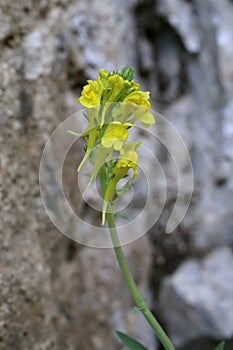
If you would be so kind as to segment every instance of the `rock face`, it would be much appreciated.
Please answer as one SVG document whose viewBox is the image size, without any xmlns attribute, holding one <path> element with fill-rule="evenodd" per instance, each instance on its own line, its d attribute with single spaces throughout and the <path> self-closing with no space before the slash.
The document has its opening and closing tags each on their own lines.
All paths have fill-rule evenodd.
<svg viewBox="0 0 233 350">
<path fill-rule="evenodd" d="M 198 291 L 197 273 L 201 272 L 204 297 L 214 282 L 210 264 L 221 259 L 225 263 L 232 258 L 228 249 L 214 251 L 220 246 L 233 245 L 232 201 L 233 187 L 232 119 L 233 69 L 232 35 L 233 5 L 231 0 L 156 1 L 152 0 L 112 1 L 108 0 L 78 1 L 57 0 L 36 2 L 31 0 L 13 1 L 0 0 L 0 124 L 1 166 L 0 179 L 0 350 L 91 349 L 119 349 L 120 345 L 112 331 L 117 328 L 138 338 L 151 350 L 157 348 L 153 335 L 139 315 L 132 315 L 133 304 L 123 283 L 111 251 L 82 247 L 67 239 L 51 224 L 42 205 L 38 183 L 39 164 L 44 146 L 49 136 L 60 122 L 77 110 L 75 101 L 87 78 L 96 78 L 99 68 L 118 69 L 125 65 L 134 65 L 138 78 L 147 90 L 151 90 L 156 109 L 171 121 L 184 138 L 192 158 L 195 178 L 194 194 L 189 213 L 173 234 L 164 236 L 167 219 L 175 201 L 177 192 L 177 174 L 167 151 L 158 142 L 150 148 L 157 156 L 168 181 L 168 193 L 165 210 L 149 234 L 125 249 L 139 286 L 149 300 L 157 297 L 160 284 L 163 306 L 178 275 L 186 281 L 191 267 L 194 277 L 190 281 L 195 297 Z M 224 312 L 229 326 L 224 333 L 218 322 L 216 314 L 210 315 L 205 307 L 195 303 L 197 318 L 199 310 L 209 317 L 204 328 L 188 329 L 186 339 L 180 339 L 180 330 L 171 322 L 179 317 L 174 307 L 172 320 L 164 307 L 163 315 L 177 343 L 182 344 L 193 337 L 229 337 L 233 334 L 230 325 L 233 310 L 220 303 L 218 310 Z M 84 213 L 91 220 L 97 219 L 84 204 L 76 188 L 76 167 L 81 157 L 82 148 L 78 143 L 68 154 L 64 171 L 64 192 L 77 213 Z M 164 183 L 154 169 L 151 173 L 153 181 L 154 205 L 153 210 L 157 213 L 161 204 Z M 218 290 L 226 295 L 231 285 L 225 274 L 220 279 L 224 285 Z M 158 124 L 157 133 L 173 143 L 163 126 Z M 184 189 L 190 186 L 185 165 L 182 169 Z M 195 255 L 195 260 L 174 270 L 191 255 Z M 137 203 L 144 200 L 145 194 L 140 188 L 137 194 Z M 198 258 L 214 250 L 204 261 L 204 268 L 200 264 Z M 52 164 L 48 164 L 49 180 L 53 181 Z M 174 278 L 162 280 L 168 274 L 174 273 Z M 216 303 L 220 296 L 212 291 Z"/>
<path fill-rule="evenodd" d="M 233 297 L 232 293 L 233 285 L 233 270 L 232 272 L 233 256 L 230 248 L 221 248 L 208 255 L 206 258 L 200 261 L 194 259 L 185 261 L 172 276 L 165 278 L 161 286 L 159 301 L 168 325 L 168 328 L 175 344 L 179 347 L 183 345 L 187 342 L 196 338 L 207 337 L 219 339 L 230 339 L 233 335 Z"/>
<path fill-rule="evenodd" d="M 228 24 L 232 17 L 232 2 L 204 1 L 195 0 L 191 1 L 175 0 L 177 1 L 149 1 L 138 5 L 136 14 L 139 25 L 138 30 L 139 41 L 138 50 L 140 54 L 139 71 L 154 95 L 157 102 L 156 109 L 162 112 L 176 127 L 184 139 L 191 155 L 194 174 L 194 189 L 189 211 L 181 223 L 171 235 L 163 234 L 177 197 L 177 170 L 168 151 L 169 146 L 177 151 L 175 161 L 179 160 L 179 154 L 165 123 L 156 126 L 159 137 L 166 140 L 166 147 L 156 144 L 155 151 L 163 166 L 168 186 L 168 190 L 165 208 L 159 220 L 149 233 L 153 246 L 153 269 L 151 274 L 153 290 L 157 296 L 163 275 L 174 273 L 184 259 L 202 257 L 221 246 L 232 246 L 233 233 L 232 178 L 232 97 L 232 65 L 228 59 L 233 56 L 229 44 L 229 38 L 232 38 L 232 30 Z M 210 333 L 206 337 L 197 325 L 192 324 L 197 338 L 202 339 L 199 345 L 185 343 L 185 335 L 182 341 L 185 349 L 211 349 L 215 346 L 207 339 Z M 154 213 L 161 205 L 161 177 L 159 173 L 153 173 L 154 183 Z M 183 201 L 187 200 L 185 190 L 190 188 L 191 184 L 187 175 L 187 168 L 185 164 L 179 173 L 183 180 Z M 175 317 L 171 319 L 166 307 L 166 319 L 172 330 L 176 329 L 180 311 L 174 311 Z M 174 340 L 181 334 L 173 332 Z M 211 337 L 218 339 L 217 335 L 212 332 Z M 166 301 L 169 303 L 172 291 Z M 229 341 L 229 348 L 233 345 Z M 163 306 L 166 298 L 164 295 Z M 231 312 L 227 310 L 229 317 Z"/>
<path fill-rule="evenodd" d="M 26 0 L 20 3 L 0 1 L 1 43 L 0 73 L 1 175 L 1 232 L 0 265 L 1 269 L 0 282 L 0 349 L 32 349 L 36 350 L 55 349 L 118 349 L 120 345 L 114 334 L 114 329 L 118 328 L 135 336 L 149 347 L 155 348 L 154 336 L 139 315 L 132 316 L 133 304 L 123 283 L 112 252 L 80 247 L 63 236 L 50 222 L 41 202 L 38 183 L 39 164 L 43 148 L 50 134 L 62 120 L 78 109 L 74 102 L 87 78 L 95 78 L 99 68 L 116 69 L 129 64 L 136 65 L 136 57 L 128 47 L 134 47 L 135 34 L 133 16 L 128 5 L 123 0 L 120 8 L 108 0 L 104 2 L 93 1 L 90 8 L 85 1 L 41 1 L 36 4 L 32 1 Z M 77 213 L 84 209 L 78 191 L 73 191 L 76 184 L 76 168 L 81 156 L 81 149 L 79 144 L 67 156 L 64 172 L 64 189 Z M 141 261 L 142 247 L 149 252 L 148 242 L 145 238 L 127 250 L 142 290 L 149 294 L 147 283 L 150 259 L 144 259 L 142 267 L 136 267 L 134 255 Z M 48 165 L 48 175 L 53 183 L 53 163 Z"/>
</svg>

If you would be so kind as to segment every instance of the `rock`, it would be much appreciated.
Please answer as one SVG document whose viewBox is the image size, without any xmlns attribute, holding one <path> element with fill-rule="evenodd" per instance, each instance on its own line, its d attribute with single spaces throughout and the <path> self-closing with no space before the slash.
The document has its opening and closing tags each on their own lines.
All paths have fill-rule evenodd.
<svg viewBox="0 0 233 350">
<path fill-rule="evenodd" d="M 207 250 L 217 246 L 233 245 L 233 222 L 232 199 L 233 191 L 232 187 L 230 183 L 224 186 L 220 184 L 218 188 L 210 194 L 208 198 L 204 196 L 202 203 L 200 203 L 199 212 L 205 212 L 204 216 L 199 214 L 199 223 L 193 235 L 193 241 L 196 246 L 199 249 Z"/>
<path fill-rule="evenodd" d="M 129 5 L 122 0 L 116 8 L 116 4 L 106 0 L 104 6 L 99 7 L 99 1 L 95 0 L 92 4 L 92 11 L 90 12 L 85 2 L 79 2 L 70 6 L 65 16 L 67 25 L 67 32 L 70 42 L 70 48 L 72 55 L 72 60 L 79 70 L 84 70 L 89 77 L 94 78 L 97 76 L 99 69 L 104 68 L 108 70 L 115 69 L 120 69 L 122 66 L 132 64 L 136 66 L 135 58 L 131 50 L 126 49 L 135 45 L 135 34 L 133 21 L 129 11 Z M 114 33 L 114 40 L 112 40 L 112 34 L 109 33 Z M 122 24 L 119 26 L 119 21 Z"/>
<path fill-rule="evenodd" d="M 164 16 L 168 21 L 177 31 L 182 38 L 186 49 L 191 53 L 197 53 L 200 49 L 201 45 L 200 34 L 200 30 L 198 26 L 197 18 L 194 14 L 194 9 L 192 3 L 182 0 L 166 0 L 164 1 L 160 1 L 156 4 L 155 8 L 155 12 L 161 16 Z"/>
<path fill-rule="evenodd" d="M 38 17 L 40 13 L 40 7 L 39 3 L 35 4 L 32 0 L 25 0 L 20 4 L 15 2 L 11 4 L 4 0 L 0 0 L 0 16 L 1 28 L 0 41 L 7 45 L 14 47 L 19 46 L 23 35 L 29 32 L 34 22 Z"/>
<path fill-rule="evenodd" d="M 226 339 L 230 339 L 233 335 L 233 298 L 232 294 L 233 284 L 233 273 L 232 269 L 233 261 L 233 254 L 229 248 L 223 248 L 214 251 L 201 261 L 190 259 L 183 263 L 174 274 L 164 279 L 162 283 L 159 298 L 159 303 L 167 325 L 169 333 L 175 345 L 179 347 L 192 340 L 201 338 Z"/>
<path fill-rule="evenodd" d="M 92 0 L 90 7 L 85 0 L 44 0 L 37 2 L 31 0 L 13 1 L 0 0 L 1 46 L 0 69 L 0 141 L 1 145 L 0 222 L 0 265 L 2 273 L 0 281 L 0 349 L 38 350 L 47 349 L 118 349 L 120 345 L 113 334 L 114 326 L 138 338 L 150 348 L 154 349 L 154 335 L 141 318 L 132 314 L 133 303 L 125 287 L 111 252 L 78 246 L 60 234 L 49 220 L 42 204 L 38 184 L 38 170 L 44 145 L 58 124 L 79 108 L 74 102 L 88 78 L 96 78 L 99 68 L 118 69 L 125 65 L 133 65 L 144 89 L 152 91 L 152 105 L 166 116 L 184 138 L 192 158 L 195 177 L 195 187 L 189 213 L 171 236 L 163 234 L 177 195 L 177 176 L 176 169 L 163 146 L 157 141 L 145 145 L 157 158 L 164 171 L 168 185 L 167 201 L 160 220 L 150 233 L 152 245 L 146 236 L 127 248 L 127 255 L 140 288 L 149 300 L 152 296 L 148 286 L 149 275 L 153 274 L 151 289 L 155 295 L 164 275 L 172 272 L 191 254 L 203 254 L 224 245 L 232 245 L 233 172 L 232 135 L 232 96 L 233 90 L 232 59 L 232 25 L 233 21 L 232 0 L 188 0 L 132 0 L 128 1 Z M 82 145 L 78 144 L 67 155 L 64 172 L 64 191 L 72 207 L 89 222 L 99 219 L 100 214 L 89 210 L 76 190 L 77 183 L 76 168 L 82 154 Z M 149 214 L 153 218 L 160 214 L 166 188 L 164 178 L 152 165 L 149 158 L 142 156 L 146 160 L 141 169 L 146 169 L 153 186 L 153 199 Z M 186 201 L 190 185 L 186 163 L 182 163 L 182 153 L 167 129 L 157 122 L 153 129 L 174 148 L 182 177 L 183 194 L 181 204 Z M 210 274 L 205 261 L 205 274 L 199 261 L 190 261 L 185 270 L 193 270 L 196 277 L 202 270 L 203 300 L 207 292 L 218 301 L 217 291 L 210 288 Z M 147 198 L 145 177 L 138 177 L 136 181 L 144 182 L 142 187 L 135 182 L 135 196 L 132 205 L 132 215 L 138 216 Z M 76 232 L 83 232 L 82 226 L 74 227 L 63 206 L 58 203 L 57 213 L 65 224 Z M 54 161 L 47 164 L 48 179 L 55 189 L 54 173 Z M 224 333 L 221 327 L 217 328 L 215 313 L 212 321 L 208 318 L 208 326 L 219 335 Z M 58 158 L 64 142 L 60 142 L 56 155 Z M 52 194 L 52 204 L 59 199 Z M 137 229 L 145 226 L 142 219 Z M 221 301 L 217 307 L 224 312 Z M 193 336 L 192 329 L 186 333 Z"/>
<path fill-rule="evenodd" d="M 42 28 L 38 28 L 26 36 L 23 43 L 23 49 L 25 57 L 25 78 L 30 81 L 33 81 L 39 78 L 42 74 L 47 75 L 51 75 L 52 71 L 53 64 L 55 60 L 55 42 L 54 37 L 51 36 L 49 28 Z"/>
<path fill-rule="evenodd" d="M 29 0 L 24 0 L 19 3 L 0 0 L 0 19 L 2 28 L 0 36 L 1 46 L 0 71 L 1 157 L 0 209 L 2 217 L 0 223 L 0 265 L 1 269 L 0 288 L 0 350 L 20 350 L 31 349 L 35 350 L 90 349 L 119 349 L 119 344 L 114 334 L 115 316 L 120 313 L 122 321 L 117 323 L 117 327 L 124 329 L 132 335 L 139 336 L 140 340 L 153 348 L 155 342 L 153 332 L 139 316 L 132 313 L 133 303 L 122 279 L 112 251 L 108 251 L 81 247 L 64 237 L 50 222 L 45 211 L 40 197 L 38 172 L 43 148 L 50 135 L 63 119 L 77 111 L 78 107 L 75 102 L 80 93 L 80 89 L 88 78 L 96 78 L 99 68 L 116 69 L 128 64 L 136 65 L 136 57 L 133 49 L 128 49 L 134 45 L 135 36 L 132 13 L 127 3 L 122 1 L 120 6 L 108 0 L 101 2 L 96 0 L 88 7 L 86 1 L 41 1 L 36 4 Z M 68 153 L 64 168 L 64 192 L 78 215 L 83 210 L 87 216 L 87 222 L 93 221 L 93 214 L 87 210 L 76 188 L 76 169 L 81 156 L 81 148 L 80 143 Z M 148 259 L 143 259 L 145 249 L 149 257 L 149 241 L 145 238 L 143 242 L 139 240 L 127 253 L 129 260 L 133 262 L 133 269 L 138 275 L 139 285 L 144 294 L 151 295 L 147 285 L 149 271 Z M 47 176 L 56 193 L 56 187 L 53 171 L 57 171 L 52 160 L 47 165 Z M 67 225 L 72 225 L 56 195 L 52 199 L 52 204 L 57 203 L 58 210 Z M 139 273 L 134 254 L 142 262 Z M 59 157 L 59 152 L 63 145 L 61 141 L 55 157 Z M 79 226 L 76 231 L 83 229 Z"/>
</svg>

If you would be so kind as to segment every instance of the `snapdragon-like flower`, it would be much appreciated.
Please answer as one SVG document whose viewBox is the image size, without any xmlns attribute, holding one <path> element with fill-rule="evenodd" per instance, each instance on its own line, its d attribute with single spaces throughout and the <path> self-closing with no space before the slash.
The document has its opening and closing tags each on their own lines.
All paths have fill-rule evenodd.
<svg viewBox="0 0 233 350">
<path fill-rule="evenodd" d="M 136 151 L 141 142 L 134 143 L 128 141 L 129 133 L 129 129 L 134 127 L 135 123 L 139 120 L 144 127 L 148 127 L 156 121 L 150 111 L 150 92 L 144 92 L 140 90 L 140 85 L 134 81 L 134 71 L 132 67 L 126 67 L 119 71 L 108 72 L 102 68 L 99 72 L 97 80 L 88 80 L 88 84 L 84 87 L 78 100 L 87 110 L 85 114 L 89 124 L 82 134 L 70 133 L 86 138 L 86 149 L 84 157 L 78 168 L 80 170 L 91 155 L 93 165 L 89 181 L 84 193 L 85 194 L 96 177 L 99 176 L 101 184 L 103 197 L 102 224 L 104 223 L 109 204 L 117 198 L 117 191 L 116 187 L 121 179 L 127 176 L 131 168 L 133 175 L 129 181 L 131 181 L 138 175 L 138 155 Z"/>
<path fill-rule="evenodd" d="M 123 146 L 120 152 L 119 158 L 118 158 L 110 172 L 110 179 L 107 185 L 106 190 L 104 196 L 104 201 L 102 213 L 103 213 L 102 218 L 102 224 L 104 224 L 105 220 L 106 213 L 109 202 L 114 193 L 116 186 L 120 180 L 125 177 L 128 173 L 129 169 L 133 169 L 133 174 L 131 180 L 135 178 L 139 174 L 137 169 L 138 165 L 138 155 L 136 151 L 136 147 L 137 149 L 142 142 L 132 143 L 134 142 L 129 142 Z"/>
<path fill-rule="evenodd" d="M 100 104 L 101 103 L 101 99 L 103 88 L 101 82 L 98 81 L 88 80 L 88 85 L 84 86 L 84 87 L 81 93 L 81 96 L 77 101 L 85 107 L 89 108 L 94 107 Z"/>
<path fill-rule="evenodd" d="M 140 121 L 143 126 L 143 127 L 147 128 L 151 126 L 151 125 L 155 123 L 155 119 L 153 115 L 149 110 L 149 109 L 144 106 L 136 105 L 135 103 L 123 102 L 124 103 L 116 104 L 112 109 L 112 113 L 113 119 L 121 122 L 122 123 L 126 123 L 126 122 L 130 123 L 134 125 L 136 121 Z"/>
<path fill-rule="evenodd" d="M 122 147 L 125 141 L 128 137 L 128 132 L 127 130 L 132 124 L 127 123 L 123 124 L 119 122 L 111 122 L 107 127 L 105 131 L 104 135 L 101 140 L 101 143 L 96 146 L 96 151 L 94 155 L 94 163 L 89 181 L 84 193 L 85 195 L 89 188 L 98 173 L 100 168 L 104 165 L 107 160 L 107 156 L 112 162 L 112 154 L 114 150 L 122 152 Z M 82 166 L 85 162 L 91 151 L 92 151 L 93 147 L 89 149 L 89 145 L 92 145 L 94 141 L 96 131 L 95 127 L 89 131 L 89 136 L 87 144 L 87 149 L 84 157 L 82 161 L 79 166 L 78 172 Z"/>
<path fill-rule="evenodd" d="M 117 151 L 120 151 L 124 142 L 127 140 L 128 136 L 128 130 L 132 125 L 133 124 L 127 123 L 122 124 L 121 122 L 111 122 L 107 127 L 103 137 L 101 141 L 102 145 L 106 148 L 112 148 Z"/>
<path fill-rule="evenodd" d="M 150 104 L 149 100 L 150 96 L 150 92 L 134 91 L 133 92 L 126 96 L 124 100 L 124 102 L 129 103 L 135 104 L 135 105 L 144 107 L 149 109 L 150 108 Z"/>
</svg>

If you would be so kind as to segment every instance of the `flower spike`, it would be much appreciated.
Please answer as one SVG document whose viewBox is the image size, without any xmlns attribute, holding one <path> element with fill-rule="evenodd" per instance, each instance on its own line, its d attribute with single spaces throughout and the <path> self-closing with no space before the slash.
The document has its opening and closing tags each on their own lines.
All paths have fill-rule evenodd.
<svg viewBox="0 0 233 350">
<path fill-rule="evenodd" d="M 147 128 L 156 121 L 150 111 L 150 93 L 141 91 L 139 84 L 134 81 L 134 71 L 132 67 L 124 67 L 120 72 L 116 71 L 108 72 L 104 69 L 100 69 L 97 80 L 88 80 L 81 93 L 81 97 L 77 101 L 86 108 L 86 115 L 88 122 L 88 126 L 81 135 L 70 131 L 73 135 L 86 138 L 86 152 L 78 168 L 78 172 L 90 157 L 94 159 L 93 166 L 90 178 L 83 195 L 85 195 L 96 177 L 99 176 L 102 190 L 103 201 L 102 214 L 102 225 L 104 225 L 107 211 L 113 206 L 109 205 L 121 194 L 130 189 L 132 181 L 138 174 L 138 155 L 136 150 L 141 143 L 129 141 L 129 130 L 132 129 L 137 121 L 141 122 L 142 126 Z M 126 187 L 122 188 L 116 188 L 120 180 L 128 175 L 130 168 L 134 172 Z"/>
</svg>

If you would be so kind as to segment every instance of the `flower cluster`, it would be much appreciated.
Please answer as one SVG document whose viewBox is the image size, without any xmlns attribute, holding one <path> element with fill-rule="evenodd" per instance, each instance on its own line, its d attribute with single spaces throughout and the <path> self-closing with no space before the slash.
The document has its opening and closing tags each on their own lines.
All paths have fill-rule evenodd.
<svg viewBox="0 0 233 350">
<path fill-rule="evenodd" d="M 136 121 L 139 121 L 144 127 L 148 127 L 155 122 L 153 115 L 150 112 L 150 93 L 141 91 L 140 86 L 133 80 L 134 72 L 133 67 L 124 67 L 121 72 L 116 71 L 112 72 L 108 72 L 104 69 L 100 70 L 97 80 L 87 80 L 88 84 L 83 88 L 80 99 L 76 100 L 86 108 L 86 113 L 85 115 L 88 120 L 88 125 L 85 131 L 81 134 L 72 133 L 78 136 L 85 137 L 87 141 L 85 155 L 78 169 L 78 172 L 88 159 L 92 160 L 93 166 L 88 185 L 84 193 L 86 193 L 96 176 L 99 175 L 102 189 L 104 202 L 102 213 L 102 224 L 104 224 L 108 206 L 110 202 L 117 198 L 116 186 L 120 180 L 128 175 L 129 169 L 133 169 L 133 174 L 131 180 L 137 176 L 138 155 L 136 149 L 140 144 L 140 142 L 135 143 L 128 140 L 128 130 L 133 127 Z"/>
</svg>

